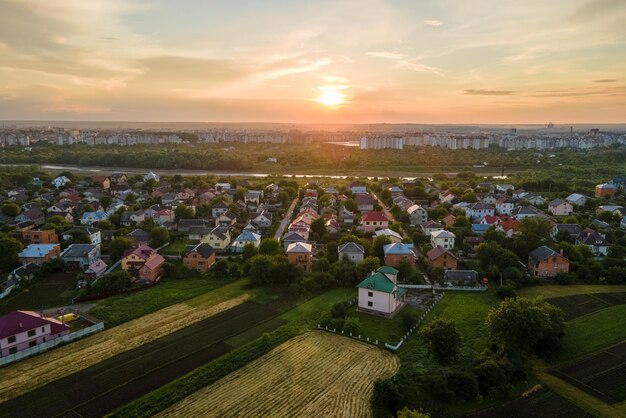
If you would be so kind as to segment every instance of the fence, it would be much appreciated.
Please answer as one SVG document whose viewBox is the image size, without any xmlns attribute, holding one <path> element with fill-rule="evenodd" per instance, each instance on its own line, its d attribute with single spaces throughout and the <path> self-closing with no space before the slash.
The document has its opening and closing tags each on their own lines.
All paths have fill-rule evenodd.
<svg viewBox="0 0 626 418">
<path fill-rule="evenodd" d="M 11 292 L 15 287 L 15 285 L 12 285 L 6 289 L 1 293 L 0 294 L 0 299 L 2 299 L 10 294 Z"/>
<path fill-rule="evenodd" d="M 104 330 L 104 323 L 102 322 L 91 326 L 44 343 L 26 349 L 0 358 L 0 367 L 19 361 L 23 359 L 49 350 L 59 345 L 82 338 L 100 331 Z"/>
<path fill-rule="evenodd" d="M 382 343 L 384 348 L 392 351 L 396 351 L 401 347 L 403 343 L 421 324 L 425 320 L 427 315 L 443 297 L 445 293 L 436 294 L 433 302 L 420 317 L 417 322 L 418 323 L 405 333 L 398 343 L 394 344 L 384 343 L 382 341 L 371 339 L 368 337 L 364 337 L 359 334 L 345 333 L 344 330 L 331 329 L 326 326 L 317 325 L 318 329 L 346 336 L 367 343 L 380 347 Z M 350 301 L 350 305 L 356 302 L 356 298 Z"/>
</svg>

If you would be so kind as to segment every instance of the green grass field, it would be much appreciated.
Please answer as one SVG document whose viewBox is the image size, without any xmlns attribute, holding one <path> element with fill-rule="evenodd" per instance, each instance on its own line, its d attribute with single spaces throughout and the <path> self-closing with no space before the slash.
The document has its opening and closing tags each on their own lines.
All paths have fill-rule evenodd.
<svg viewBox="0 0 626 418">
<path fill-rule="evenodd" d="M 8 297 L 0 301 L 0 316 L 16 310 L 30 310 L 37 311 L 49 308 L 65 306 L 71 304 L 72 298 L 77 294 L 76 283 L 76 272 L 69 272 L 67 273 L 56 273 L 44 278 L 38 280 L 16 294 Z"/>
<path fill-rule="evenodd" d="M 626 339 L 626 305 L 618 305 L 598 311 L 592 313 L 572 320 L 566 323 L 565 331 L 565 335 L 562 342 L 562 348 L 552 361 L 555 363 L 570 360 L 590 353 L 601 348 L 618 342 Z"/>
<path fill-rule="evenodd" d="M 179 254 L 183 252 L 186 246 L 192 243 L 193 242 L 187 239 L 181 239 L 179 240 L 175 240 L 173 241 L 167 246 L 161 250 L 161 253 L 168 254 Z"/>
<path fill-rule="evenodd" d="M 107 327 L 112 327 L 158 310 L 177 303 L 183 302 L 204 294 L 228 283 L 224 281 L 214 281 L 203 279 L 183 279 L 179 280 L 165 281 L 154 287 L 128 295 L 112 297 L 100 302 L 88 312 L 104 321 Z"/>
<path fill-rule="evenodd" d="M 626 292 L 626 285 L 570 285 L 566 286 L 562 285 L 547 285 L 543 286 L 536 286 L 523 288 L 518 291 L 518 295 L 531 298 L 541 296 L 545 298 L 549 298 L 563 296 L 567 296 L 579 294 L 602 293 Z"/>
<path fill-rule="evenodd" d="M 413 313 L 417 315 L 422 313 L 416 309 L 407 305 L 395 316 L 391 319 L 376 316 L 360 312 L 353 311 L 347 316 L 359 318 L 359 334 L 364 338 L 369 337 L 371 341 L 376 340 L 392 344 L 396 344 L 402 337 L 405 332 L 403 324 L 404 316 Z"/>
</svg>

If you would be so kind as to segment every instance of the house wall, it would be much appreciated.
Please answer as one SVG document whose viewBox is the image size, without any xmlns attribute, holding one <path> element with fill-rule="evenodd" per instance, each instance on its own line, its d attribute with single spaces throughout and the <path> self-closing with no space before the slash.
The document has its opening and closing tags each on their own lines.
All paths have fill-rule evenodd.
<svg viewBox="0 0 626 418">
<path fill-rule="evenodd" d="M 565 273 L 569 272 L 569 261 L 563 257 L 559 256 L 554 256 L 542 261 L 535 265 L 529 263 L 529 269 L 535 277 L 553 277 L 560 273 Z"/>
<path fill-rule="evenodd" d="M 304 272 L 310 272 L 312 268 L 312 258 L 310 254 L 302 253 L 288 253 L 287 256 L 289 262 L 301 266 Z"/>
<path fill-rule="evenodd" d="M 572 214 L 573 210 L 573 208 L 571 204 L 562 204 L 555 207 L 551 205 L 548 209 L 548 212 L 556 216 L 568 216 Z"/>
<path fill-rule="evenodd" d="M 397 299 L 396 298 L 394 293 L 387 293 L 365 288 L 358 288 L 358 307 L 363 310 L 368 310 L 380 312 L 386 314 L 390 314 L 394 312 L 402 306 L 403 302 Z"/>
<path fill-rule="evenodd" d="M 372 232 L 376 230 L 377 229 L 383 229 L 388 228 L 389 222 L 387 221 L 364 221 L 360 227 L 361 230 L 366 231 Z"/>
<path fill-rule="evenodd" d="M 431 267 L 436 268 L 440 268 L 446 270 L 456 270 L 458 265 L 457 259 L 453 257 L 446 253 L 441 256 L 431 261 L 430 262 Z"/>
<path fill-rule="evenodd" d="M 58 243 L 58 238 L 54 230 L 44 230 L 38 231 L 32 230 L 22 231 L 22 238 L 32 244 L 39 244 Z"/>
<path fill-rule="evenodd" d="M 50 341 L 58 337 L 69 333 L 69 329 L 59 334 L 51 335 L 51 328 L 50 324 L 46 324 L 41 327 L 34 328 L 35 334 L 29 338 L 28 333 L 31 330 L 25 330 L 20 333 L 15 335 L 15 342 L 9 343 L 7 338 L 0 340 L 0 356 L 6 356 L 12 353 L 13 349 L 18 352 L 28 348 L 32 345 L 38 345 L 44 342 Z"/>
<path fill-rule="evenodd" d="M 153 269 L 148 269 L 145 265 L 140 268 L 139 273 L 139 278 L 145 280 L 150 281 L 154 281 L 158 279 L 162 273 L 162 266 L 158 266 L 160 267 Z"/>
<path fill-rule="evenodd" d="M 342 252 L 344 253 L 339 252 L 338 257 L 339 255 L 339 260 L 346 258 L 350 261 L 354 263 L 358 263 L 362 261 L 364 258 L 364 254 L 359 252 L 360 253 Z"/>
<path fill-rule="evenodd" d="M 196 252 L 191 252 L 183 257 L 183 262 L 184 266 L 190 269 L 194 269 L 200 271 L 206 271 L 216 262 L 215 254 L 211 254 L 208 258 L 204 258 Z"/>
<path fill-rule="evenodd" d="M 385 265 L 389 266 L 396 267 L 404 260 L 405 260 L 412 266 L 414 265 L 415 261 L 415 257 L 414 255 L 396 254 L 388 254 L 384 256 L 385 264 Z"/>
<path fill-rule="evenodd" d="M 437 238 L 433 236 L 431 238 L 431 244 L 433 248 L 440 246 L 444 248 L 449 250 L 454 248 L 454 243 L 455 239 L 453 238 Z"/>
</svg>

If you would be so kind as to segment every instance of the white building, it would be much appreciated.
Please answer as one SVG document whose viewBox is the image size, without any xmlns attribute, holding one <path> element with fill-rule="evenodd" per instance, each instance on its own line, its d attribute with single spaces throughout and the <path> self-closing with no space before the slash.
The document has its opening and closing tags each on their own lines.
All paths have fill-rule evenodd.
<svg viewBox="0 0 626 418">
<path fill-rule="evenodd" d="M 435 248 L 439 246 L 447 250 L 453 249 L 455 244 L 455 238 L 456 238 L 455 234 L 449 231 L 443 230 L 435 231 L 430 233 L 431 239 L 431 247 Z"/>
<path fill-rule="evenodd" d="M 358 309 L 363 312 L 391 317 L 397 313 L 405 304 L 406 289 L 397 287 L 397 270 L 388 266 L 383 266 L 371 274 L 365 279 L 357 285 L 358 291 Z"/>
</svg>

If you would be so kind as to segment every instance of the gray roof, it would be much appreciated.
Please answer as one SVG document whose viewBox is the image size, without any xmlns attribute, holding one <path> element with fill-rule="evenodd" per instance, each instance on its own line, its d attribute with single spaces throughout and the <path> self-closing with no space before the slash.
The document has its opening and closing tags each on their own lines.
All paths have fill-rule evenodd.
<svg viewBox="0 0 626 418">
<path fill-rule="evenodd" d="M 550 248 L 545 246 L 542 246 L 537 248 L 529 253 L 529 258 L 537 262 L 541 261 L 553 256 L 557 256 L 560 255 L 559 253 Z"/>
<path fill-rule="evenodd" d="M 61 255 L 61 257 L 82 257 L 86 256 L 90 252 L 98 246 L 98 244 L 71 244 Z"/>
<path fill-rule="evenodd" d="M 338 253 L 360 253 L 364 254 L 365 253 L 364 248 L 362 245 L 354 243 L 355 242 L 347 242 L 342 245 L 340 245 L 338 249 Z"/>
<path fill-rule="evenodd" d="M 556 224 L 555 227 L 557 231 L 557 233 L 559 232 L 563 232 L 567 233 L 571 235 L 577 235 L 582 231 L 582 227 L 580 225 L 576 224 Z"/>
</svg>

